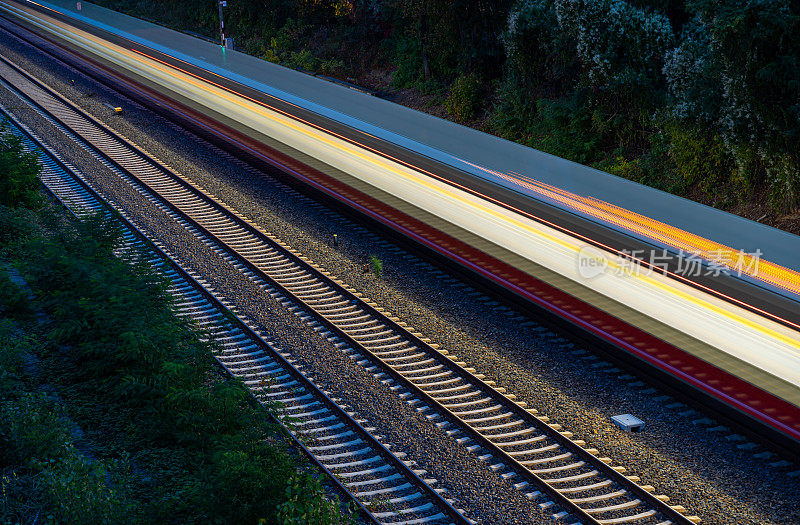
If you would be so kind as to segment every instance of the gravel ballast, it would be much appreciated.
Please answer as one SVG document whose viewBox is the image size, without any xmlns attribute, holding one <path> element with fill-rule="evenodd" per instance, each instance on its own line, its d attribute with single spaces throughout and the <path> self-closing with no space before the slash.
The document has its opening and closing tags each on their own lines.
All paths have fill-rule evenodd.
<svg viewBox="0 0 800 525">
<path fill-rule="evenodd" d="M 219 255 L 197 240 L 160 210 L 77 146 L 51 125 L 30 111 L 23 118 L 66 160 L 82 167 L 91 182 L 123 208 L 138 225 L 145 228 L 161 241 L 165 247 L 197 270 L 213 287 L 232 299 L 240 311 L 259 324 L 262 330 L 280 347 L 291 352 L 305 370 L 313 372 L 316 382 L 344 402 L 371 426 L 378 428 L 377 433 L 397 451 L 403 452 L 432 478 L 437 479 L 449 492 L 469 514 L 485 523 L 513 523 L 548 522 L 546 515 L 521 492 L 513 488 L 512 482 L 501 478 L 483 462 L 430 423 L 418 412 L 400 399 L 386 386 L 347 357 L 325 338 L 304 324 L 283 305 L 235 270 Z M 7 107 L 19 107 L 19 99 L 0 88 L 0 101 Z"/>
<path fill-rule="evenodd" d="M 713 423 L 713 414 L 695 413 L 593 356 L 589 347 L 586 353 L 534 323 L 526 327 L 459 283 L 438 275 L 428 266 L 359 227 L 264 176 L 259 178 L 170 126 L 150 112 L 114 96 L 105 89 L 39 56 L 1 34 L 2 52 L 127 137 L 223 199 L 230 205 L 393 313 L 503 387 L 629 470 L 708 523 L 800 523 L 800 477 L 787 475 L 798 466 L 777 464 L 777 457 L 756 458 L 765 448 L 748 449 L 745 442 Z M 217 255 L 147 208 L 137 193 L 106 181 L 159 235 L 163 242 L 207 275 L 217 288 L 235 294 L 237 305 L 272 334 L 279 345 L 294 352 L 328 389 L 337 393 L 393 443 L 403 443 L 405 435 L 415 438 L 402 449 L 487 523 L 525 523 L 542 512 L 475 457 L 394 396 L 388 388 L 358 366 L 317 333 L 303 325 L 282 306 L 223 263 Z M 610 422 L 611 416 L 630 412 L 646 422 L 645 432 L 638 434 L 623 433 Z M 383 261 L 384 274 L 381 279 L 363 270 L 372 254 Z M 83 154 L 63 142 L 58 146 L 79 160 Z M 106 104 L 123 106 L 123 117 L 113 115 Z M 476 480 L 458 483 L 463 472 L 475 472 Z M 338 234 L 338 247 L 333 247 L 332 234 Z M 91 171 L 103 180 L 101 168 Z"/>
</svg>

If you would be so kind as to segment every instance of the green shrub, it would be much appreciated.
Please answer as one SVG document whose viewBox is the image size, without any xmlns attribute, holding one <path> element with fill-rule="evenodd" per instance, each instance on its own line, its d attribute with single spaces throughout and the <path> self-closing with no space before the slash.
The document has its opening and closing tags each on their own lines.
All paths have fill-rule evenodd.
<svg viewBox="0 0 800 525">
<path fill-rule="evenodd" d="M 703 130 L 674 123 L 666 127 L 670 142 L 670 152 L 674 160 L 677 171 L 687 185 L 699 184 L 705 191 L 713 192 L 715 185 L 730 183 L 735 177 L 736 166 L 730 153 L 719 135 L 707 130 Z"/>
<path fill-rule="evenodd" d="M 292 52 L 298 52 L 302 46 L 303 27 L 298 23 L 296 19 L 289 18 L 283 26 L 282 26 L 271 40 L 271 46 L 277 56 L 281 57 Z"/>
<path fill-rule="evenodd" d="M 3 126 L 0 130 L 0 205 L 15 207 L 22 207 L 35 208 L 41 204 L 40 188 L 38 178 L 41 168 L 37 154 L 26 152 L 23 147 L 22 140 Z"/>
<path fill-rule="evenodd" d="M 490 125 L 494 131 L 502 136 L 548 153 L 584 164 L 594 164 L 604 161 L 609 154 L 608 146 L 616 137 L 616 130 L 613 126 L 619 124 L 619 120 L 607 121 L 599 108 L 593 109 L 584 96 L 578 93 L 559 99 L 541 99 L 531 102 L 510 90 L 511 97 L 503 99 L 495 108 Z M 611 152 L 615 159 L 620 154 Z"/>
<path fill-rule="evenodd" d="M 692 19 L 685 27 L 679 43 L 668 55 L 665 70 L 672 99 L 670 109 L 674 117 L 712 136 L 719 136 L 736 167 L 734 182 L 749 190 L 766 190 L 775 209 L 788 212 L 800 206 L 800 183 L 796 170 L 800 162 L 800 118 L 800 6 L 795 2 L 774 2 L 762 0 L 693 0 L 688 6 Z"/>
<path fill-rule="evenodd" d="M 118 489 L 123 487 L 126 471 L 119 462 L 97 460 L 84 456 L 74 446 L 63 408 L 56 401 L 39 394 L 28 394 L 0 404 L 0 415 L 3 423 L 0 427 L 0 444 L 4 452 L 0 465 L 4 472 L 0 497 L 0 518 L 4 522 L 32 522 L 30 517 L 37 514 L 44 523 L 107 524 L 137 522 L 135 504 L 129 501 Z"/>
<path fill-rule="evenodd" d="M 497 97 L 497 101 L 491 109 L 487 122 L 487 128 L 496 134 L 511 140 L 527 144 L 527 138 L 530 132 L 531 124 L 537 117 L 536 102 L 526 93 L 519 89 L 512 82 L 504 82 L 500 85 Z"/>
<path fill-rule="evenodd" d="M 574 88 L 577 57 L 574 44 L 560 31 L 553 0 L 521 0 L 512 8 L 508 18 L 507 27 L 500 37 L 507 55 L 504 71 L 505 97 L 528 97 L 533 100 L 544 97 L 554 98 L 565 94 L 566 90 Z"/>
<path fill-rule="evenodd" d="M 594 128 L 602 121 L 578 95 L 569 98 L 558 100 L 540 99 L 537 103 L 537 118 L 533 121 L 532 138 L 536 147 L 552 154 L 585 164 L 593 163 L 600 159 L 602 142 L 602 133 Z"/>
<path fill-rule="evenodd" d="M 553 5 L 560 32 L 569 37 L 574 44 L 580 71 L 580 80 L 594 87 L 613 89 L 620 87 L 629 88 L 635 86 L 652 89 L 658 89 L 663 86 L 662 68 L 666 52 L 673 47 L 674 36 L 668 19 L 661 13 L 639 8 L 624 0 L 556 0 Z"/>
<path fill-rule="evenodd" d="M 418 41 L 410 38 L 401 38 L 397 40 L 394 52 L 393 62 L 396 67 L 392 77 L 392 83 L 398 87 L 410 87 L 421 80 L 424 80 L 424 72 L 422 62 L 420 45 Z"/>
<path fill-rule="evenodd" d="M 23 382 L 25 375 L 23 366 L 27 355 L 33 347 L 32 343 L 18 328 L 15 321 L 0 316 L 0 399 L 10 401 L 26 394 Z M 5 462 L 0 459 L 0 470 Z M 0 428 L 0 435 L 6 432 Z"/>
<path fill-rule="evenodd" d="M 347 70 L 343 61 L 339 59 L 327 59 L 319 61 L 318 70 L 323 74 L 333 76 L 347 76 Z"/>
<path fill-rule="evenodd" d="M 18 208 L 12 208 L 0 205 L 0 253 L 8 251 L 13 252 L 15 246 L 25 242 L 28 237 L 34 232 L 34 226 L 30 214 L 24 213 L 22 209 Z"/>
<path fill-rule="evenodd" d="M 619 158 L 637 158 L 649 149 L 648 137 L 653 131 L 652 115 L 663 100 L 664 81 L 661 72 L 664 56 L 673 39 L 669 22 L 663 15 L 636 7 L 621 0 L 520 0 L 510 13 L 507 29 L 502 38 L 508 57 L 503 81 L 489 127 L 501 135 L 553 154 L 582 163 L 611 165 Z"/>
<path fill-rule="evenodd" d="M 343 517 L 341 510 L 334 504 L 325 500 L 322 496 L 324 491 L 318 478 L 305 474 L 301 474 L 291 477 L 285 489 L 286 502 L 282 503 L 279 509 L 279 525 L 303 525 L 307 523 L 315 523 L 323 525 L 355 524 L 355 515 L 354 508 L 349 508 L 349 514 Z"/>
<path fill-rule="evenodd" d="M 481 106 L 482 88 L 481 79 L 474 73 L 472 74 L 464 74 L 457 77 L 452 86 L 449 94 L 444 103 L 445 108 L 450 115 L 460 122 L 464 123 L 470 121 L 475 117 Z"/>
<path fill-rule="evenodd" d="M 0 406 L 0 421 L 4 422 L 0 428 L 0 446 L 4 452 L 3 457 L 3 466 L 20 465 L 31 468 L 42 462 L 47 462 L 52 459 L 64 457 L 71 451 L 71 436 L 64 426 L 58 405 L 38 395 L 27 394 L 18 399 L 2 402 Z"/>
<path fill-rule="evenodd" d="M 674 160 L 670 152 L 669 138 L 663 132 L 657 132 L 649 135 L 649 148 L 639 157 L 630 160 L 621 156 L 599 163 L 595 167 L 624 178 L 667 192 L 680 195 L 686 191 L 687 185 L 676 169 Z"/>
<path fill-rule="evenodd" d="M 92 525 L 101 524 L 138 523 L 142 521 L 139 508 L 118 488 L 125 474 L 117 462 L 98 461 L 83 457 L 74 452 L 42 466 L 40 477 L 42 485 L 42 507 L 52 518 L 54 523 L 63 523 Z"/>
<path fill-rule="evenodd" d="M 0 268 L 0 316 L 13 316 L 28 312 L 28 294 L 16 284 L 12 282 L 8 274 Z"/>
<path fill-rule="evenodd" d="M 305 49 L 299 52 L 290 52 L 287 64 L 294 68 L 296 68 L 311 72 L 315 72 L 318 64 L 318 60 L 309 50 Z"/>
<path fill-rule="evenodd" d="M 784 212 L 790 212 L 797 209 L 800 204 L 800 155 L 794 153 L 781 153 L 766 155 L 764 158 L 770 202 L 778 210 Z"/>
</svg>

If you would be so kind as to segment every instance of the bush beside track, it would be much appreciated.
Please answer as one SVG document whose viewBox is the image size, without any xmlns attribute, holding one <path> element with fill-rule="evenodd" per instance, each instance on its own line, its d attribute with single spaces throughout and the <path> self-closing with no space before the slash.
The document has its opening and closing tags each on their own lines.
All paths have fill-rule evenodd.
<svg viewBox="0 0 800 525">
<path fill-rule="evenodd" d="M 269 421 L 269 410 L 255 403 L 242 384 L 229 378 L 213 360 L 213 345 L 199 340 L 200 333 L 172 314 L 165 281 L 143 263 L 115 256 L 112 250 L 120 236 L 114 222 L 97 216 L 79 222 L 40 197 L 35 156 L 25 153 L 10 133 L 0 133 L 0 399 L 0 522 L 5 523 L 339 523 L 345 520 L 336 503 L 326 500 L 320 483 L 293 449 L 281 426 Z M 18 272 L 25 281 L 10 277 Z"/>
</svg>

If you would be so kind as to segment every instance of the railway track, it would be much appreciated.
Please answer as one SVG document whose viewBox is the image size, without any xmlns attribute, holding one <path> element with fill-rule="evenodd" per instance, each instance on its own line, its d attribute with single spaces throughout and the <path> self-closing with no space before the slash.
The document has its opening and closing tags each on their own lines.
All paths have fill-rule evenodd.
<svg viewBox="0 0 800 525">
<path fill-rule="evenodd" d="M 157 161 L 9 62 L 2 61 L 0 74 L 9 85 L 60 127 L 90 148 L 96 157 L 130 181 L 147 198 L 158 205 L 260 287 L 286 305 L 314 329 L 321 332 L 360 365 L 390 386 L 396 394 L 482 459 L 558 519 L 607 524 L 625 523 L 642 524 L 697 523 L 699 518 L 685 515 L 682 507 L 669 505 L 667 496 L 654 494 L 652 487 L 639 485 L 637 477 L 624 476 L 624 467 L 612 465 L 609 458 L 598 457 L 598 453 L 542 417 L 477 373 L 363 296 L 306 259 L 303 254 L 266 232 Z"/>
<path fill-rule="evenodd" d="M 445 495 L 446 489 L 434 489 L 435 480 L 424 479 L 425 472 L 377 439 L 357 416 L 316 386 L 292 360 L 290 356 L 261 337 L 247 320 L 203 281 L 195 272 L 179 263 L 175 257 L 155 241 L 153 247 L 145 244 L 146 235 L 122 213 L 122 244 L 116 249 L 142 258 L 171 281 L 168 292 L 174 297 L 174 309 L 177 315 L 191 321 L 218 345 L 217 361 L 233 376 L 243 380 L 258 401 L 276 407 L 276 419 L 288 429 L 297 446 L 327 475 L 340 492 L 355 504 L 363 522 L 389 525 L 416 524 L 463 524 L 470 523 Z M 30 129 L 20 132 L 29 150 L 42 149 L 50 153 L 40 156 L 43 168 L 40 178 L 45 187 L 69 210 L 78 217 L 93 213 L 111 213 L 105 201 L 81 176 L 78 170 L 60 161 Z M 25 125 L 14 119 L 19 131 Z"/>
</svg>

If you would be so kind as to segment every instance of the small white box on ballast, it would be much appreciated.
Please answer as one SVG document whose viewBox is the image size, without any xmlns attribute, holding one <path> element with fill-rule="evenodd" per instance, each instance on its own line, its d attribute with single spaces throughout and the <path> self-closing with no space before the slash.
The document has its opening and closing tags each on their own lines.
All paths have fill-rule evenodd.
<svg viewBox="0 0 800 525">
<path fill-rule="evenodd" d="M 623 414 L 610 417 L 613 423 L 624 431 L 635 432 L 639 432 L 643 430 L 645 425 L 644 421 L 630 414 Z"/>
</svg>

